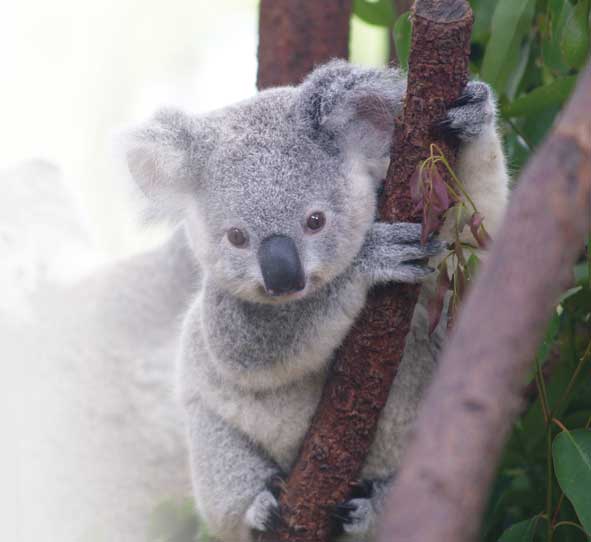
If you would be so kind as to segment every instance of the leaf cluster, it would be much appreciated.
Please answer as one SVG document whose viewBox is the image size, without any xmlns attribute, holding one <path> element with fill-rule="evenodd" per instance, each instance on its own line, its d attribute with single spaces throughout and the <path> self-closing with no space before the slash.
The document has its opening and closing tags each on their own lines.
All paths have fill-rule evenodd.
<svg viewBox="0 0 591 542">
<path fill-rule="evenodd" d="M 481 535 L 485 542 L 543 541 L 572 542 L 591 540 L 591 258 L 588 242 L 587 249 L 573 270 L 573 284 L 559 299 L 525 386 L 528 391 L 526 405 L 512 433 L 494 484 Z M 591 0 L 470 0 L 475 16 L 471 47 L 471 75 L 490 84 L 499 100 L 499 122 L 510 167 L 515 177 L 548 133 L 575 85 L 578 73 L 589 59 L 591 27 L 590 16 Z M 388 0 L 355 0 L 355 14 L 369 23 L 390 28 L 400 65 L 407 66 L 412 28 L 408 13 L 387 12 Z M 462 250 L 457 250 L 440 267 L 439 293 L 432 311 L 432 324 L 436 323 L 443 306 L 443 294 L 451 287 L 454 299 L 459 299 L 478 262 L 475 254 L 462 263 Z M 432 198 L 420 205 L 426 226 L 435 228 L 448 201 L 442 195 L 432 158 L 420 167 L 429 174 L 423 178 L 416 176 L 414 183 Z M 452 206 L 448 213 L 462 207 L 451 194 Z"/>
</svg>

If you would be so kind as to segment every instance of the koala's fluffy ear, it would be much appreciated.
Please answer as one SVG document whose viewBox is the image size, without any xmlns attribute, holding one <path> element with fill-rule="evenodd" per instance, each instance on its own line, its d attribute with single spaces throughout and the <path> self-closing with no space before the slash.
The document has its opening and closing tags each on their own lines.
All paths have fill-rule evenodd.
<svg viewBox="0 0 591 542">
<path fill-rule="evenodd" d="M 336 148 L 340 151 L 357 155 L 369 161 L 369 166 L 373 162 L 387 163 L 394 120 L 401 110 L 406 84 L 406 79 L 403 73 L 396 69 L 360 68 L 342 60 L 334 60 L 318 68 L 307 77 L 300 87 L 300 98 L 297 106 L 299 120 L 310 135 L 329 147 Z"/>
<path fill-rule="evenodd" d="M 177 110 L 166 109 L 160 111 L 148 122 L 124 135 L 123 144 L 127 166 L 135 182 L 144 195 L 152 202 L 156 215 L 172 218 L 182 211 L 187 194 L 196 192 L 199 188 L 203 166 L 215 143 L 215 133 L 204 119 L 189 116 Z"/>
</svg>

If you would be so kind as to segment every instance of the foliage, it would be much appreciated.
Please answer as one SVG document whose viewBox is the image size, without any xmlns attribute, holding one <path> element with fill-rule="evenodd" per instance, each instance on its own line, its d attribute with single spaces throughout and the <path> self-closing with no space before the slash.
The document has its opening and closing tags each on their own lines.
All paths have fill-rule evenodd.
<svg viewBox="0 0 591 542">
<path fill-rule="evenodd" d="M 481 535 L 485 542 L 543 541 L 572 542 L 591 540 L 591 257 L 588 249 L 573 271 L 573 283 L 558 301 L 528 378 L 529 399 L 510 437 L 491 495 Z M 499 102 L 500 123 L 510 167 L 515 177 L 546 135 L 574 87 L 578 73 L 588 59 L 590 46 L 590 0 L 471 0 L 475 18 L 472 38 L 471 59 L 471 75 L 489 83 L 496 92 Z M 377 20 L 375 11 L 373 19 L 365 18 L 367 22 L 393 28 L 393 38 L 401 65 L 405 66 L 408 59 L 409 13 Z M 451 285 L 455 292 L 458 288 L 458 275 L 448 278 L 449 262 L 445 262 L 439 289 L 444 291 Z M 425 223 L 433 224 L 442 201 L 437 197 L 431 209 L 422 203 Z M 427 179 L 427 187 L 434 195 L 437 185 L 437 174 Z M 463 275 L 470 278 L 475 262 L 471 261 Z M 442 310 L 441 296 L 437 297 L 435 315 Z M 366 0 L 355 2 L 355 10 L 362 4 L 374 4 Z"/>
</svg>

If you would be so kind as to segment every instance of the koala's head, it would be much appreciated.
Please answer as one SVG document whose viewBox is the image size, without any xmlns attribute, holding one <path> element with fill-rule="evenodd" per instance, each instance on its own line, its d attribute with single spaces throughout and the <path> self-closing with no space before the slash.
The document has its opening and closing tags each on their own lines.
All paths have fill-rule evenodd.
<svg viewBox="0 0 591 542">
<path fill-rule="evenodd" d="M 129 168 L 139 187 L 165 215 L 184 220 L 197 258 L 210 279 L 234 295 L 250 301 L 276 303 L 298 299 L 324 285 L 347 268 L 359 251 L 366 233 L 375 217 L 377 188 L 386 172 L 394 116 L 398 113 L 405 80 L 394 70 L 379 70 L 354 67 L 343 61 L 334 61 L 315 70 L 300 86 L 269 89 L 244 102 L 204 116 L 191 116 L 175 111 L 163 111 L 148 123 L 130 134 L 126 151 Z"/>
</svg>

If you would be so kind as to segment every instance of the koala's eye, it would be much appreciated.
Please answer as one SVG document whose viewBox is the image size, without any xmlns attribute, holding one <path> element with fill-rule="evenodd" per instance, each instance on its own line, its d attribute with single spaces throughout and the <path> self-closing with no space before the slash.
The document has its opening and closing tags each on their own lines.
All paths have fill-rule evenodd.
<svg viewBox="0 0 591 542">
<path fill-rule="evenodd" d="M 227 232 L 227 236 L 230 243 L 235 247 L 242 248 L 246 246 L 248 240 L 247 236 L 245 232 L 238 228 L 230 228 Z"/>
<path fill-rule="evenodd" d="M 326 222 L 325 214 L 319 211 L 315 211 L 308 216 L 306 223 L 306 228 L 311 232 L 315 233 L 321 230 L 324 226 Z"/>
</svg>

